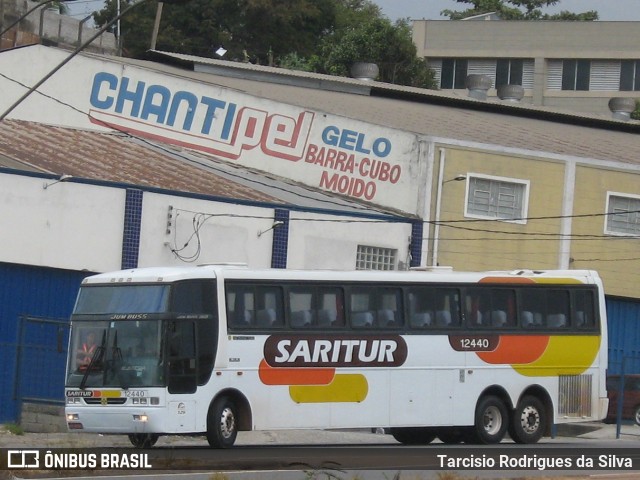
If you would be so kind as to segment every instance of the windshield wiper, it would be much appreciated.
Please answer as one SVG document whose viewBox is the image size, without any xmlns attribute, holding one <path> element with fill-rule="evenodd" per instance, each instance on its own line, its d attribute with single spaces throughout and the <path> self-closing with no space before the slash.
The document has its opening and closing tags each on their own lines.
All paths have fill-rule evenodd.
<svg viewBox="0 0 640 480">
<path fill-rule="evenodd" d="M 95 350 L 85 371 L 82 379 L 80 383 L 80 389 L 83 390 L 86 388 L 86 384 L 89 374 L 92 370 L 93 366 L 99 362 L 102 358 L 104 351 L 104 346 L 98 346 Z"/>
</svg>

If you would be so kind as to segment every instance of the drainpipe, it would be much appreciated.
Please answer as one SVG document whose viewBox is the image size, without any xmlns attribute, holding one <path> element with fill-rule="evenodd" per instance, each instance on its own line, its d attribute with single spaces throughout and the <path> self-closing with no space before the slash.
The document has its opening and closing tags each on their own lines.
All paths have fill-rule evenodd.
<svg viewBox="0 0 640 480">
<path fill-rule="evenodd" d="M 434 225 L 434 234 L 431 263 L 432 266 L 437 266 L 438 262 L 438 252 L 439 236 L 440 224 L 439 226 L 441 205 L 442 189 L 444 177 L 445 153 L 445 149 L 441 148 L 439 150 L 439 166 L 436 199 Z"/>
</svg>

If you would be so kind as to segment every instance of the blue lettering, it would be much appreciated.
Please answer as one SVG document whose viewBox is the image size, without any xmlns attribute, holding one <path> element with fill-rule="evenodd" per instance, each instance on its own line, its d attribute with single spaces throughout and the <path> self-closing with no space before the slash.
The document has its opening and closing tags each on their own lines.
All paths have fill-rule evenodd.
<svg viewBox="0 0 640 480">
<path fill-rule="evenodd" d="M 130 115 L 134 117 L 139 117 L 139 114 L 145 87 L 146 86 L 144 82 L 138 82 L 135 90 L 131 91 L 127 90 L 129 82 L 129 78 L 123 76 L 118 94 L 115 111 L 118 113 L 123 113 L 124 101 L 132 101 L 131 111 Z"/>
<path fill-rule="evenodd" d="M 192 125 L 198 103 L 198 99 L 194 94 L 183 91 L 177 91 L 173 98 L 167 121 L 167 125 L 174 126 L 175 124 L 177 113 L 182 102 L 188 102 L 182 129 L 187 131 L 191 130 Z"/>
<path fill-rule="evenodd" d="M 355 148 L 355 150 L 361 153 L 365 154 L 369 154 L 370 150 L 364 147 L 363 144 L 365 137 L 364 133 L 360 133 L 357 138 L 357 142 Z"/>
<path fill-rule="evenodd" d="M 226 102 L 208 97 L 202 97 L 200 102 L 207 106 L 207 109 L 203 123 L 201 131 L 202 134 L 209 134 L 211 129 L 212 124 L 215 117 L 215 111 L 219 108 L 225 108 Z"/>
<path fill-rule="evenodd" d="M 114 99 L 113 96 L 108 95 L 102 99 L 101 99 L 100 95 L 103 84 L 106 84 L 108 90 L 115 91 L 118 84 L 118 79 L 114 75 L 103 72 L 95 74 L 90 97 L 90 102 L 93 107 L 101 109 L 108 109 L 112 107 Z"/>
<path fill-rule="evenodd" d="M 392 147 L 389 139 L 382 137 L 375 139 L 372 147 L 374 154 L 381 158 L 389 155 Z"/>
<path fill-rule="evenodd" d="M 323 130 L 322 135 L 322 140 L 327 144 L 333 146 L 337 146 L 340 136 L 340 131 L 337 127 L 333 126 L 328 126 Z"/>
<path fill-rule="evenodd" d="M 235 116 L 236 109 L 237 105 L 232 103 L 230 103 L 228 107 L 223 128 L 221 135 L 221 140 L 228 140 L 229 138 Z"/>
<path fill-rule="evenodd" d="M 354 145 L 357 136 L 357 132 L 345 129 L 342 133 L 339 144 L 340 147 L 350 150 L 354 150 Z"/>
<path fill-rule="evenodd" d="M 166 119 L 167 111 L 171 97 L 171 93 L 168 88 L 158 85 L 152 85 L 147 90 L 144 101 L 141 118 L 147 120 L 150 115 L 155 115 L 158 123 L 164 124 Z M 154 104 L 154 97 L 160 97 L 160 104 Z"/>
</svg>

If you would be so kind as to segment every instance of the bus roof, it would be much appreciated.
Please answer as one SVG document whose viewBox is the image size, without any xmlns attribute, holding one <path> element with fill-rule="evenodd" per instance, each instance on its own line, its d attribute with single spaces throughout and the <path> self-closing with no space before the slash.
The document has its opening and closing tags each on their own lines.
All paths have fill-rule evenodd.
<svg viewBox="0 0 640 480">
<path fill-rule="evenodd" d="M 597 272 L 590 270 L 530 270 L 522 269 L 507 271 L 493 271 L 473 272 L 455 271 L 449 267 L 424 268 L 407 271 L 363 271 L 266 269 L 255 269 L 239 264 L 217 264 L 215 265 L 155 267 L 138 268 L 98 274 L 85 278 L 82 284 L 159 283 L 168 283 L 184 279 L 215 278 L 258 280 L 278 280 L 339 281 L 426 282 L 430 281 L 460 283 L 494 282 L 499 283 L 523 283 L 529 280 L 549 279 L 551 283 L 563 283 L 562 279 L 577 281 L 584 283 L 595 283 L 600 280 Z"/>
</svg>

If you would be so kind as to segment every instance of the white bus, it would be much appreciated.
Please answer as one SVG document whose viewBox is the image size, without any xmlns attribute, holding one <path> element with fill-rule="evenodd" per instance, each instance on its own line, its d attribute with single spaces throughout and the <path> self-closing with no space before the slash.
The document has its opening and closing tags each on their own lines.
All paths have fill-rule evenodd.
<svg viewBox="0 0 640 480">
<path fill-rule="evenodd" d="M 255 270 L 234 266 L 186 267 L 137 269 L 91 276 L 83 281 L 72 317 L 65 393 L 67 426 L 71 431 L 124 434 L 138 447 L 151 447 L 161 435 L 205 435 L 212 448 L 232 447 L 238 431 L 286 429 L 384 428 L 403 444 L 426 444 L 437 438 L 446 443 L 498 443 L 508 434 L 517 443 L 535 443 L 557 423 L 603 419 L 606 414 L 607 327 L 603 288 L 597 273 L 590 271 L 455 272 L 450 269 L 408 272 Z"/>
</svg>

